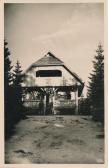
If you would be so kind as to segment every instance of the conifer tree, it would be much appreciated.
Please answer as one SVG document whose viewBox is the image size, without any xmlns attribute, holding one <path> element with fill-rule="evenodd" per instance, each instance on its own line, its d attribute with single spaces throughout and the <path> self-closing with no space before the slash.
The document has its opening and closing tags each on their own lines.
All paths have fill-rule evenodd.
<svg viewBox="0 0 108 168">
<path fill-rule="evenodd" d="M 13 69 L 14 74 L 13 72 L 14 81 L 13 79 L 14 94 L 14 102 L 15 106 L 14 110 L 16 115 L 16 120 L 18 120 L 22 118 L 23 114 L 23 104 L 22 99 L 23 93 L 21 85 L 22 81 L 22 73 L 21 75 L 22 72 L 21 67 L 19 61 L 17 61 L 16 64 L 14 71 Z"/>
<path fill-rule="evenodd" d="M 5 137 L 9 135 L 8 134 L 10 131 L 13 125 L 13 118 L 12 120 L 13 112 L 13 103 L 12 88 L 12 82 L 13 80 L 11 71 L 12 69 L 12 67 L 10 59 L 10 52 L 7 46 L 8 44 L 5 40 L 4 42 L 4 93 L 5 93 L 4 97 L 4 101 L 5 115 Z"/>
<path fill-rule="evenodd" d="M 96 55 L 94 56 L 94 60 L 92 61 L 93 63 L 93 69 L 91 74 L 90 72 L 90 75 L 89 80 L 90 78 L 88 89 L 88 97 L 91 105 L 93 118 L 96 120 L 101 121 L 103 122 L 104 120 L 104 58 L 103 51 L 104 51 L 101 44 L 100 45 L 99 43 L 98 48 L 96 51 Z"/>
<path fill-rule="evenodd" d="M 7 46 L 8 44 L 5 40 L 4 42 L 4 80 L 5 88 L 8 88 L 12 83 L 12 75 L 11 70 L 13 66 L 11 64 L 10 57 L 9 59 L 10 53 L 10 52 Z"/>
<path fill-rule="evenodd" d="M 22 79 L 21 72 L 22 74 L 21 65 L 20 67 L 20 62 L 17 60 L 15 68 L 13 71 L 15 72 L 13 73 L 14 79 L 14 84 L 13 82 L 14 86 L 21 87 Z"/>
</svg>

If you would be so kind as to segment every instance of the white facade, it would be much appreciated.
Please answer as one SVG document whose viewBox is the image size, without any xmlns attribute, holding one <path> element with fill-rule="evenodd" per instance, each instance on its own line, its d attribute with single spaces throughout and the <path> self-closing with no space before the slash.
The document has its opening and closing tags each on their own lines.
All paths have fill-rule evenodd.
<svg viewBox="0 0 108 168">
<path fill-rule="evenodd" d="M 64 113 L 72 114 L 74 111 L 77 115 L 78 109 L 78 98 L 81 94 L 83 89 L 83 83 L 81 79 L 73 72 L 70 71 L 64 64 L 61 60 L 56 57 L 50 52 L 48 52 L 44 57 L 34 63 L 28 68 L 23 76 L 23 81 L 22 86 L 25 87 L 26 97 L 24 103 L 25 103 L 30 107 L 36 108 L 40 109 L 39 114 L 43 111 L 42 114 L 43 113 L 51 114 L 54 113 L 60 113 L 60 108 L 64 115 Z M 42 103 L 43 101 L 44 107 L 42 111 L 40 108 L 41 106 L 38 104 Z"/>
<path fill-rule="evenodd" d="M 35 67 L 29 70 L 26 74 L 25 80 L 24 81 L 22 85 L 23 86 L 64 86 L 75 85 L 77 81 L 77 85 L 79 83 L 63 66 L 45 66 L 43 67 Z M 62 75 L 58 77 L 36 77 L 36 72 L 40 70 L 60 70 Z"/>
</svg>

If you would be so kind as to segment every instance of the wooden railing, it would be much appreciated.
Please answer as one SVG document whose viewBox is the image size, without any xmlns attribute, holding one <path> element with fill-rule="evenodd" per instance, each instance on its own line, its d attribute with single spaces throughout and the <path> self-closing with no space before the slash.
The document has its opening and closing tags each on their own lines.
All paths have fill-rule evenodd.
<svg viewBox="0 0 108 168">
<path fill-rule="evenodd" d="M 33 109 L 33 107 L 38 108 L 39 106 L 40 100 L 24 100 L 23 102 L 23 106 L 26 107 L 30 107 L 28 108 L 32 107 Z"/>
</svg>

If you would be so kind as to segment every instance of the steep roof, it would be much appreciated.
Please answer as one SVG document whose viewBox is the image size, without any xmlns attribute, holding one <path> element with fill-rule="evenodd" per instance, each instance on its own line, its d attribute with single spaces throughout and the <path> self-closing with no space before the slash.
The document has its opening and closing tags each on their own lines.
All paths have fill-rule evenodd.
<svg viewBox="0 0 108 168">
<path fill-rule="evenodd" d="M 63 65 L 63 62 L 50 52 L 48 52 L 45 56 L 37 61 L 32 65 L 37 66 L 44 66 L 47 65 L 45 66 L 52 65 Z"/>
<path fill-rule="evenodd" d="M 63 61 L 62 61 L 50 52 L 49 51 L 46 55 L 31 65 L 26 71 L 27 72 L 28 71 L 33 67 L 49 66 L 63 66 L 70 74 L 74 76 L 77 80 L 78 81 L 82 84 L 83 84 L 83 82 L 76 73 L 75 73 L 71 71 L 70 70 L 66 65 L 65 66 Z"/>
</svg>

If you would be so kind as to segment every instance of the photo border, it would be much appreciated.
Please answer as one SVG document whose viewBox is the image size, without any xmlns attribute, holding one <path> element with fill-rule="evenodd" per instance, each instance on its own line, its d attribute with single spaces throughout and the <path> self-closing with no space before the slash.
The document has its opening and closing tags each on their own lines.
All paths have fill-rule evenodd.
<svg viewBox="0 0 108 168">
<path fill-rule="evenodd" d="M 107 108 L 108 96 L 107 98 L 108 92 L 108 79 L 107 75 L 108 69 L 108 55 L 107 57 L 108 49 L 108 45 L 107 47 L 108 41 L 107 42 L 108 32 L 108 1 L 106 0 L 0 0 L 0 41 L 0 82 L 0 91 L 1 95 L 0 106 L 0 127 L 1 125 L 0 134 L 0 168 L 41 168 L 62 168 L 60 167 L 65 168 L 108 168 L 108 122 L 107 124 L 108 118 Z M 105 149 L 104 153 L 105 159 L 104 164 L 5 164 L 4 161 L 5 156 L 4 151 L 5 142 L 4 141 L 4 3 L 102 3 L 100 2 L 104 3 L 104 46 L 105 64 L 105 79 L 104 77 L 105 83 L 105 88 L 104 86 L 105 92 Z"/>
</svg>

